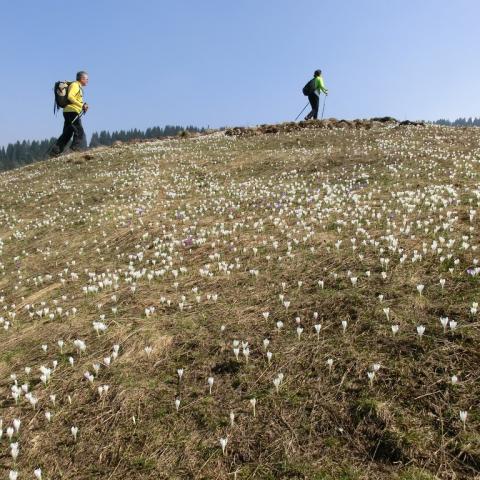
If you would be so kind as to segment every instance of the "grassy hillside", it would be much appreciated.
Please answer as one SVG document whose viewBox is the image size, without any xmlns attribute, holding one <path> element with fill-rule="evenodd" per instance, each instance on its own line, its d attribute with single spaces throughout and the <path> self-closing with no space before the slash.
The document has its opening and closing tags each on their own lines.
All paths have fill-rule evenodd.
<svg viewBox="0 0 480 480">
<path fill-rule="evenodd" d="M 431 126 L 405 126 L 392 122 L 314 123 L 246 130 L 98 149 L 86 155 L 70 155 L 0 175 L 0 416 L 3 420 L 0 444 L 0 480 L 17 470 L 19 480 L 34 478 L 34 469 L 42 468 L 41 479 L 395 479 L 399 480 L 468 479 L 480 474 L 480 417 L 479 276 L 480 130 Z"/>
</svg>

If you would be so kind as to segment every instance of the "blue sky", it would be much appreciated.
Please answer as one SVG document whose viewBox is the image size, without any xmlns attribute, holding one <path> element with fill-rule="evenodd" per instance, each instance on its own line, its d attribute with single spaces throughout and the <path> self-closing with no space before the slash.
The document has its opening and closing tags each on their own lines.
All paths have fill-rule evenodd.
<svg viewBox="0 0 480 480">
<path fill-rule="evenodd" d="M 125 129 L 170 124 L 208 126 L 241 125 L 292 120 L 306 103 L 300 90 L 316 68 L 323 69 L 325 82 L 330 91 L 325 110 L 326 117 L 359 118 L 381 115 L 391 115 L 401 119 L 430 119 L 480 115 L 480 63 L 478 29 L 480 0 L 238 0 L 234 2 L 223 0 L 160 0 L 8 1 L 0 2 L 0 73 L 0 145 L 20 139 L 37 139 L 59 135 L 61 128 L 61 116 L 53 117 L 52 85 L 56 79 L 72 79 L 77 70 L 84 69 L 90 73 L 90 83 L 85 93 L 91 108 L 85 120 L 85 131 Z"/>
</svg>

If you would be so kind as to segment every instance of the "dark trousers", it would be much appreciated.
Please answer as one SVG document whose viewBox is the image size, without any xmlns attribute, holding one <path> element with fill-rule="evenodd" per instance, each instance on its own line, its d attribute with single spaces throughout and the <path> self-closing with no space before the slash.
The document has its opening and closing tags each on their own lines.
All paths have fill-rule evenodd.
<svg viewBox="0 0 480 480">
<path fill-rule="evenodd" d="M 64 120 L 63 134 L 58 138 L 56 144 L 56 154 L 62 153 L 68 143 L 73 135 L 73 140 L 71 146 L 71 150 L 76 151 L 81 150 L 83 140 L 85 135 L 81 120 L 81 118 L 77 118 L 77 120 L 75 120 L 78 114 L 74 112 L 63 112 Z"/>
<path fill-rule="evenodd" d="M 317 94 L 313 93 L 308 96 L 308 99 L 312 108 L 311 112 L 307 115 L 306 119 L 310 119 L 312 118 L 317 119 L 318 117 L 319 103 L 319 97 Z"/>
</svg>

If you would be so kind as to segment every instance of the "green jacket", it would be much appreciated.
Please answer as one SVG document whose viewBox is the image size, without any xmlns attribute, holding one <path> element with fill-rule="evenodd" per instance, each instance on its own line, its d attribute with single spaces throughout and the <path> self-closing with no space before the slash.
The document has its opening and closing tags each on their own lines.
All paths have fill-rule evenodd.
<svg viewBox="0 0 480 480">
<path fill-rule="evenodd" d="M 327 94 L 328 93 L 328 89 L 326 89 L 322 75 L 318 77 L 315 77 L 315 91 L 319 93 L 323 92 L 323 93 Z"/>
</svg>

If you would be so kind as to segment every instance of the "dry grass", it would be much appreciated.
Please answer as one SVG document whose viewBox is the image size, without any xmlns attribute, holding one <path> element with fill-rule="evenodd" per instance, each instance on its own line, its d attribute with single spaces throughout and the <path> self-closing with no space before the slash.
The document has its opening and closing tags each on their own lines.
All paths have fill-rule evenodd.
<svg viewBox="0 0 480 480">
<path fill-rule="evenodd" d="M 98 150 L 89 160 L 73 155 L 0 175 L 0 298 L 0 315 L 13 326 L 0 332 L 0 417 L 5 431 L 15 417 L 22 420 L 19 437 L 20 455 L 14 467 L 5 433 L 0 443 L 0 479 L 16 468 L 23 478 L 33 478 L 33 468 L 41 467 L 47 479 L 153 479 L 208 478 L 383 479 L 414 480 L 474 478 L 480 470 L 478 316 L 470 313 L 472 302 L 479 302 L 479 277 L 465 273 L 478 259 L 478 221 L 479 185 L 480 132 L 474 128 L 375 126 L 369 129 L 308 129 L 235 138 L 219 134 Z M 35 411 L 22 395 L 17 405 L 10 394 L 13 372 L 39 400 Z M 103 363 L 91 386 L 83 374 L 111 353 L 114 343 L 120 346 L 119 356 L 108 368 Z M 40 365 L 52 366 L 53 359 L 59 363 L 46 387 L 38 380 Z M 248 363 L 240 350 L 238 362 L 233 352 L 232 340 L 249 342 Z M 446 316 L 458 322 L 457 330 L 444 333 L 439 318 Z M 97 336 L 91 325 L 104 314 L 108 332 Z M 82 287 L 97 285 L 107 277 L 113 284 L 86 295 Z M 63 308 L 53 319 L 35 314 L 36 310 Z M 79 356 L 72 342 L 79 337 L 87 343 L 87 351 Z M 382 365 L 371 385 L 366 374 L 376 362 Z M 273 357 L 269 365 L 262 342 L 267 337 Z M 285 376 L 277 394 L 273 381 L 280 372 Z M 469 411 L 465 430 L 458 414 L 461 410 Z M 100 398 L 96 387 L 109 384 L 108 394 Z M 69 429 L 73 426 L 80 428 L 76 443 Z M 219 439 L 229 437 L 224 456 Z M 417 334 L 417 325 L 427 327 L 422 339 Z M 278 298 L 281 293 L 290 303 L 287 309 Z M 257 398 L 255 418 L 249 401 Z M 46 409 L 54 414 L 50 423 L 45 420 Z M 215 378 L 210 396 L 207 377 Z M 298 339 L 296 317 L 304 331 Z M 65 343 L 62 354 L 56 343 L 61 338 Z M 235 412 L 235 424 L 230 426 L 229 412 Z M 209 263 L 211 275 L 199 274 Z M 434 240 L 444 252 L 432 250 Z M 315 323 L 323 324 L 318 338 Z M 416 285 L 426 285 L 421 296 Z M 177 412 L 173 401 L 182 399 Z M 181 382 L 176 373 L 185 368 Z M 392 324 L 400 325 L 394 337 Z M 48 397 L 56 394 L 55 407 Z M 390 307 L 389 319 L 382 309 Z"/>
</svg>

